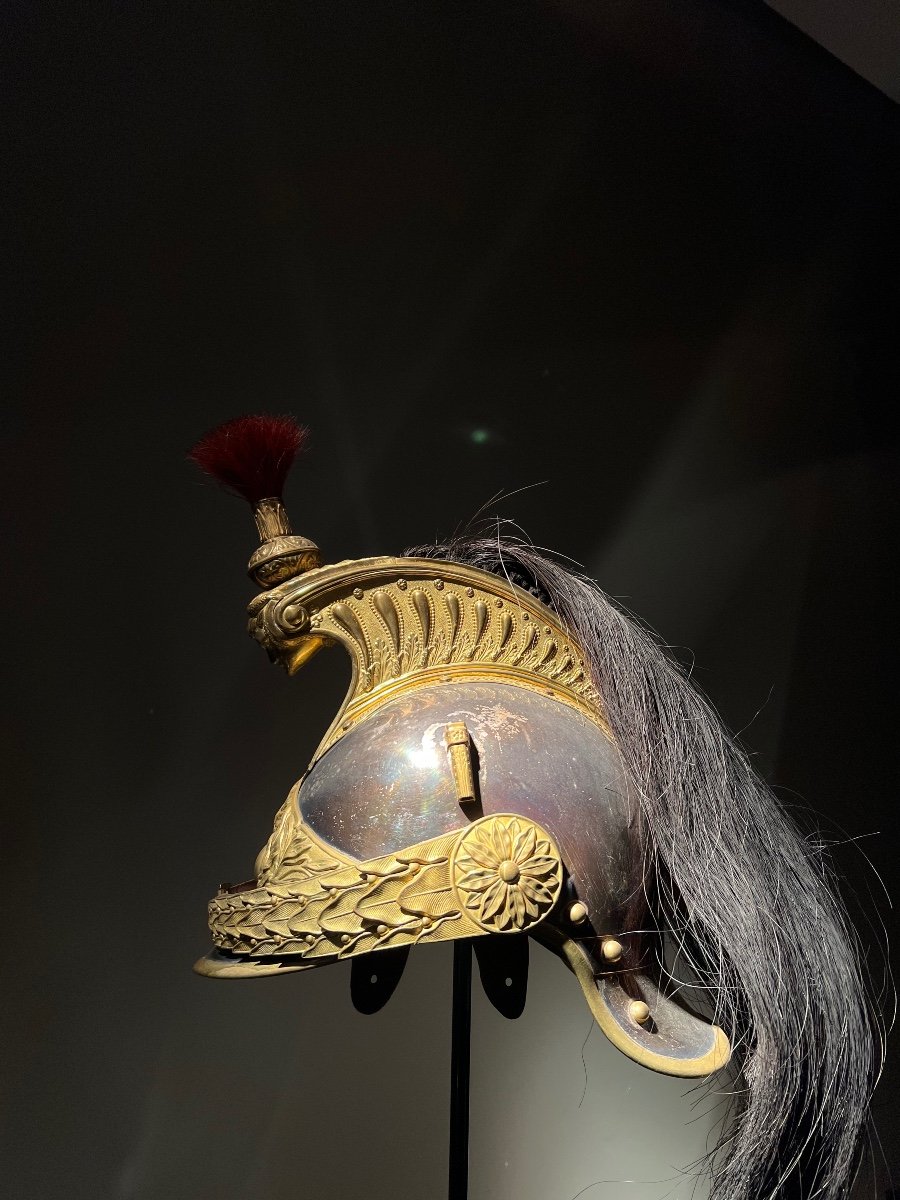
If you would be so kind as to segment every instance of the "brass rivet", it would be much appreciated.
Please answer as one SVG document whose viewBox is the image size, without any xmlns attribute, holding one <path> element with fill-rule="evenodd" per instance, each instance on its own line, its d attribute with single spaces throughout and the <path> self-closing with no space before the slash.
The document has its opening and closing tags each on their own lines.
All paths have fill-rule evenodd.
<svg viewBox="0 0 900 1200">
<path fill-rule="evenodd" d="M 499 871 L 500 878 L 507 884 L 513 884 L 518 881 L 520 873 L 518 865 L 513 860 L 505 860 L 500 864 Z"/>
<path fill-rule="evenodd" d="M 571 922 L 577 924 L 583 922 L 587 917 L 588 911 L 585 905 L 580 901 L 573 904 L 569 911 L 569 918 Z"/>
<path fill-rule="evenodd" d="M 376 928 L 376 933 L 378 936 L 382 936 L 387 933 L 388 927 L 384 924 L 379 924 Z"/>
<path fill-rule="evenodd" d="M 345 945 L 349 944 L 350 940 L 350 935 L 346 933 L 343 933 L 340 938 L 341 944 Z"/>
<path fill-rule="evenodd" d="M 620 960 L 624 953 L 624 947 L 620 942 L 612 938 L 608 938 L 603 941 L 602 948 L 602 956 L 609 962 L 616 962 Z"/>
<path fill-rule="evenodd" d="M 638 1000 L 633 1000 L 629 1005 L 628 1013 L 632 1020 L 639 1024 L 644 1024 L 650 1019 L 650 1010 L 648 1006 L 644 1001 Z"/>
</svg>

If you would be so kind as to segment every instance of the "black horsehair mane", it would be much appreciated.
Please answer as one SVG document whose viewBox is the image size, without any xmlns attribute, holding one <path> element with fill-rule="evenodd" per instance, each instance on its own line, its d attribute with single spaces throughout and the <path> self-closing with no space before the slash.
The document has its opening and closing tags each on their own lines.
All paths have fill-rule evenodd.
<svg viewBox="0 0 900 1200">
<path fill-rule="evenodd" d="M 643 848 L 643 886 L 656 928 L 665 932 L 669 950 L 656 964 L 674 989 L 692 999 L 731 1036 L 737 1068 L 731 1117 L 709 1155 L 692 1168 L 710 1171 L 710 1200 L 837 1200 L 848 1197 L 861 1155 L 870 1099 L 882 1058 L 882 1032 L 856 935 L 830 880 L 822 846 L 803 837 L 714 712 L 656 638 L 608 598 L 594 582 L 517 537 L 503 535 L 500 525 L 490 537 L 483 528 L 457 535 L 445 543 L 413 548 L 407 554 L 456 561 L 500 575 L 532 592 L 551 607 L 580 644 L 640 806 Z"/>
</svg>

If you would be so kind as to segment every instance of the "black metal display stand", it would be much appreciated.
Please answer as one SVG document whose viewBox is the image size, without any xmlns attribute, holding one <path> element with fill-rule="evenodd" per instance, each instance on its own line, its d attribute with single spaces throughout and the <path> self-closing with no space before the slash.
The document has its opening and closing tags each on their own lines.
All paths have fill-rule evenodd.
<svg viewBox="0 0 900 1200">
<path fill-rule="evenodd" d="M 470 1059 L 473 949 L 477 958 L 481 982 L 489 1002 L 505 1017 L 514 1019 L 521 1015 L 525 1005 L 528 973 L 528 937 L 524 933 L 497 937 L 454 941 L 453 952 L 449 1157 L 448 1200 L 468 1200 Z M 353 1004 L 361 1013 L 372 1014 L 379 1011 L 392 995 L 404 970 L 410 947 L 405 945 L 352 959 L 350 987 Z"/>
<path fill-rule="evenodd" d="M 449 1177 L 448 1200 L 467 1200 L 468 1190 L 470 1052 L 471 1017 L 472 950 L 469 940 L 454 941 L 452 1001 Z"/>
</svg>

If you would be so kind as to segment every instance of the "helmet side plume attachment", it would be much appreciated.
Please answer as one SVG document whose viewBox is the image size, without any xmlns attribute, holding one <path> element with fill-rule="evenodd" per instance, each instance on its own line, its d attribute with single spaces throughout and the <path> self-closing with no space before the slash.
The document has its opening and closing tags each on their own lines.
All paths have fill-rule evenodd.
<svg viewBox="0 0 900 1200">
<path fill-rule="evenodd" d="M 248 573 L 263 591 L 321 565 L 320 549 L 310 539 L 294 534 L 282 498 L 285 481 L 296 456 L 307 445 L 309 432 L 291 417 L 260 414 L 238 417 L 210 431 L 188 452 L 190 460 L 227 490 L 251 504 L 261 544 L 249 560 Z"/>
</svg>

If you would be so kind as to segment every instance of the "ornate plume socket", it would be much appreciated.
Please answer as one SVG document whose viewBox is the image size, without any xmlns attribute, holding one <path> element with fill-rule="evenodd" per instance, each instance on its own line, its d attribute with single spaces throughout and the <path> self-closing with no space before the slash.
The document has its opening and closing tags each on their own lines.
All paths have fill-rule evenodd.
<svg viewBox="0 0 900 1200">
<path fill-rule="evenodd" d="M 307 538 L 294 534 L 282 500 L 283 487 L 295 457 L 306 445 L 309 431 L 288 416 L 250 415 L 229 421 L 208 433 L 190 451 L 189 458 L 206 474 L 214 478 L 223 487 L 251 504 L 261 544 L 249 561 L 248 572 L 261 588 L 268 588 L 321 564 L 318 546 Z"/>
<path fill-rule="evenodd" d="M 354 669 L 346 700 L 317 751 L 316 759 L 367 714 L 392 696 L 429 682 L 492 678 L 543 690 L 546 694 L 576 708 L 605 729 L 600 698 L 586 672 L 582 654 L 548 609 L 523 589 L 465 566 L 422 559 L 385 557 L 345 562 L 323 567 L 286 582 L 250 602 L 249 633 L 292 674 L 321 647 L 338 642 L 350 653 Z"/>
</svg>

